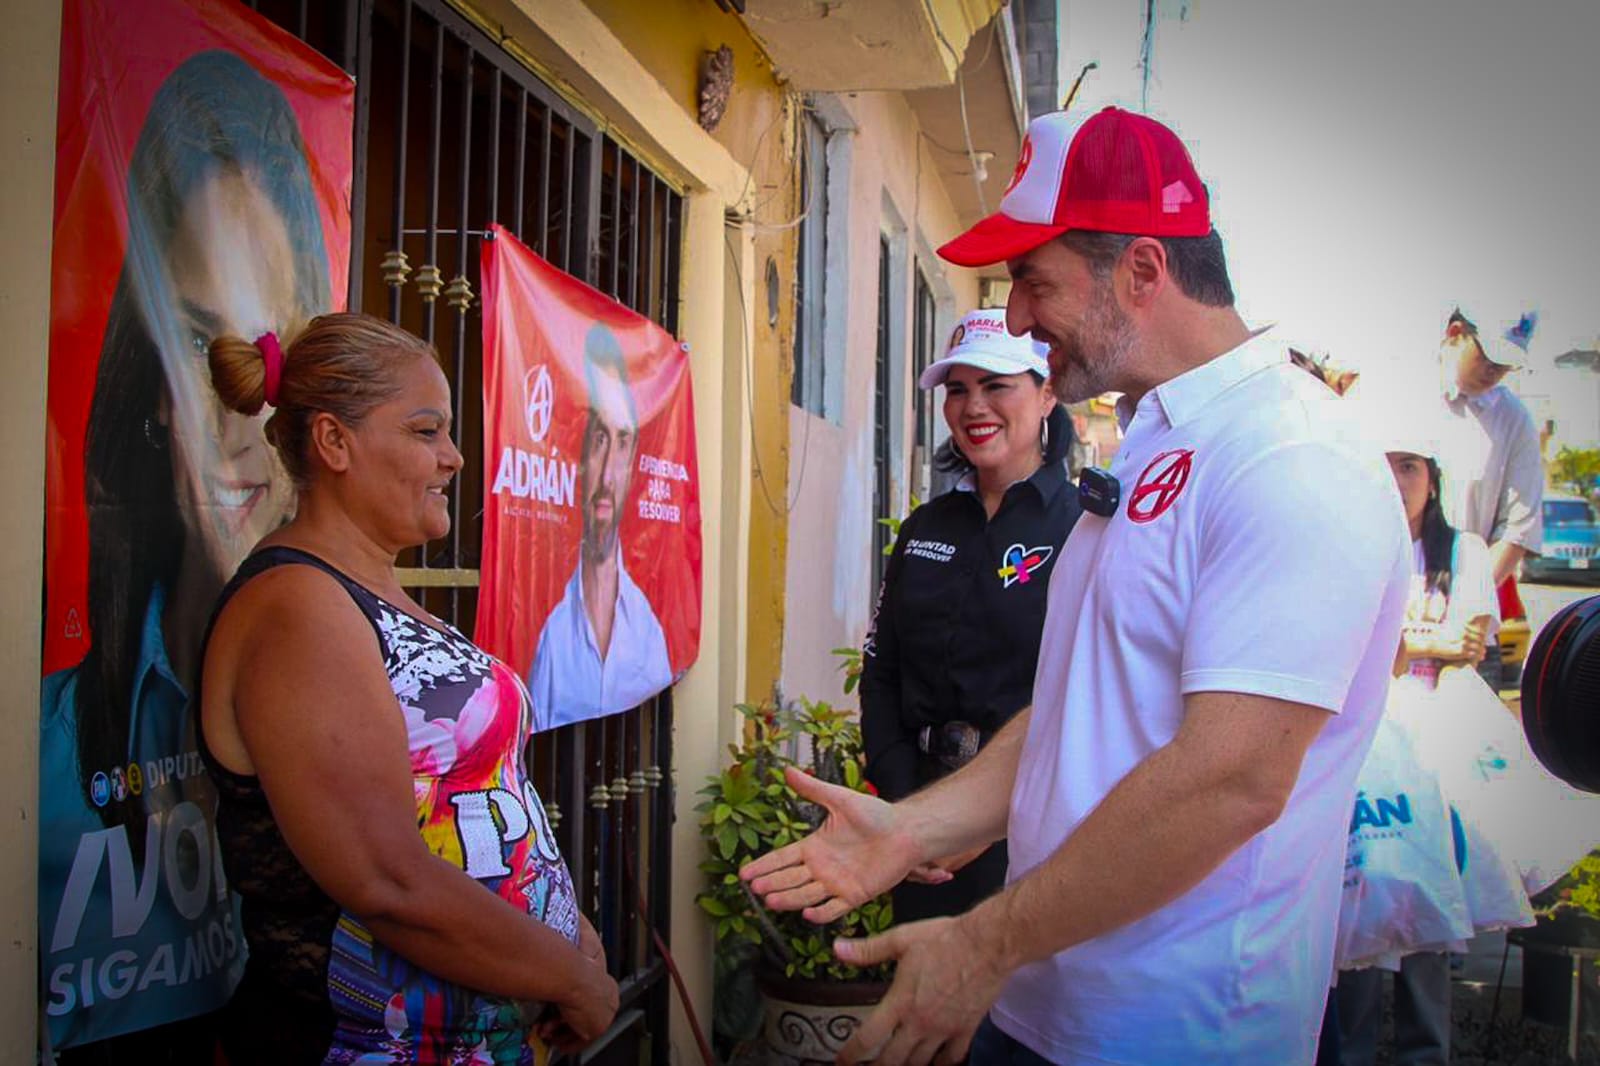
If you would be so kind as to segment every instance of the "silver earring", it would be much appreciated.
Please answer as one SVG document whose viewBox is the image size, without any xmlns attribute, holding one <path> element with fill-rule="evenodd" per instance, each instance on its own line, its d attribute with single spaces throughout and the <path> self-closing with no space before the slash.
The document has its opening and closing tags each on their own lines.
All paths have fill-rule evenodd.
<svg viewBox="0 0 1600 1066">
<path fill-rule="evenodd" d="M 1041 419 L 1040 440 L 1041 453 L 1047 453 L 1049 444 L 1049 429 L 1048 418 Z"/>
<path fill-rule="evenodd" d="M 149 447 L 154 450 L 159 451 L 163 450 L 165 446 L 165 441 L 161 432 L 150 417 L 146 417 L 143 422 L 143 435 Z"/>
</svg>

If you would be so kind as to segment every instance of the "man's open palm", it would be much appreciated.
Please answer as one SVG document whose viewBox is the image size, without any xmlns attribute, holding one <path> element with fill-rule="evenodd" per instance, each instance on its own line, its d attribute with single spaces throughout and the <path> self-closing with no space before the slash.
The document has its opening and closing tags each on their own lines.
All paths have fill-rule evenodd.
<svg viewBox="0 0 1600 1066">
<path fill-rule="evenodd" d="M 786 911 L 803 909 L 803 918 L 819 925 L 834 921 L 900 882 L 918 860 L 910 841 L 898 832 L 893 806 L 870 795 L 823 782 L 791 767 L 786 773 L 788 783 L 802 798 L 826 808 L 828 815 L 822 826 L 810 836 L 747 863 L 740 874 L 771 909 Z"/>
</svg>

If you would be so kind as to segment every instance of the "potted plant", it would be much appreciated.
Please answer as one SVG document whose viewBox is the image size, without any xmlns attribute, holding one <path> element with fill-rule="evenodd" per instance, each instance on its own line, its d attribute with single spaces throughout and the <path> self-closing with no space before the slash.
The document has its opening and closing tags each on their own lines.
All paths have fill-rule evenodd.
<svg viewBox="0 0 1600 1066">
<path fill-rule="evenodd" d="M 1595 952 L 1600 951 L 1600 850 L 1593 851 L 1577 863 L 1563 878 L 1533 899 L 1537 924 L 1514 934 L 1514 940 L 1524 947 L 1522 1005 L 1524 1018 L 1566 1028 L 1570 1021 L 1573 991 L 1574 948 L 1583 952 L 1575 957 L 1580 969 L 1581 1015 L 1585 1031 L 1600 1031 L 1600 998 L 1595 979 Z"/>
<path fill-rule="evenodd" d="M 709 886 L 696 900 L 714 922 L 718 958 L 718 1031 L 735 1039 L 751 1037 L 753 1009 L 740 1009 L 741 991 L 752 978 L 764 1001 L 763 1028 L 767 1046 L 776 1055 L 803 1062 L 830 1061 L 887 988 L 888 967 L 859 970 L 838 961 L 831 950 L 835 938 L 871 936 L 885 931 L 893 921 L 889 896 L 880 896 L 828 926 L 814 926 L 796 913 L 769 912 L 738 877 L 738 869 L 751 859 L 806 836 L 821 824 L 826 811 L 801 799 L 785 781 L 784 768 L 794 765 L 828 782 L 863 791 L 872 790 L 864 778 L 861 733 L 851 713 L 823 702 L 802 699 L 796 707 L 738 705 L 744 724 L 742 743 L 730 746 L 731 763 L 701 789 L 700 826 L 710 854 L 701 865 Z"/>
</svg>

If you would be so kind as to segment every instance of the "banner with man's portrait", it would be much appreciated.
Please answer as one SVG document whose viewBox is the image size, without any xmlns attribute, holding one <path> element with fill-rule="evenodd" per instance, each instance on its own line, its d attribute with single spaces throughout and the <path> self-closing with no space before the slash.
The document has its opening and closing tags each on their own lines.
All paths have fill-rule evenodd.
<svg viewBox="0 0 1600 1066">
<path fill-rule="evenodd" d="M 65 0 L 62 20 L 48 385 L 39 896 L 42 1041 L 60 1051 L 161 1026 L 145 1043 L 174 1050 L 174 1061 L 210 1062 L 211 1013 L 225 1003 L 242 973 L 245 949 L 236 900 L 226 884 L 215 839 L 215 792 L 197 751 L 193 693 L 203 632 L 214 599 L 250 547 L 290 515 L 294 491 L 263 436 L 263 421 L 225 411 L 211 390 L 205 351 L 212 336 L 291 332 L 312 316 L 343 307 L 348 280 L 354 86 L 349 77 L 314 51 L 235 0 Z"/>
<path fill-rule="evenodd" d="M 701 615 L 701 540 L 698 475 L 687 348 L 659 326 L 546 262 L 498 225 L 483 245 L 485 513 L 476 641 L 527 677 L 539 730 L 627 710 L 667 687 L 689 667 L 698 652 Z"/>
</svg>

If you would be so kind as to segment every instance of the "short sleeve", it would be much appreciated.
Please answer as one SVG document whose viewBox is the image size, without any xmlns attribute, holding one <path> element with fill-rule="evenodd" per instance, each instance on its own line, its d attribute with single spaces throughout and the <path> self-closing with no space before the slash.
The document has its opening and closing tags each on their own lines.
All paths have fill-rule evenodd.
<svg viewBox="0 0 1600 1066">
<path fill-rule="evenodd" d="M 1481 538 L 1463 531 L 1458 531 L 1452 570 L 1449 602 L 1446 617 L 1453 622 L 1465 622 L 1481 615 L 1488 615 L 1492 623 L 1498 621 L 1498 599 L 1493 585 L 1491 563 L 1487 547 Z"/>
<path fill-rule="evenodd" d="M 1229 691 L 1265 696 L 1340 711 L 1381 619 L 1395 628 L 1388 645 L 1398 640 L 1399 611 L 1410 569 L 1410 548 L 1397 491 L 1386 471 L 1326 442 L 1283 444 L 1253 459 L 1214 492 L 1199 517 L 1196 588 L 1183 648 L 1182 692 Z M 1385 601 L 1393 602 L 1392 618 L 1384 616 Z"/>
<path fill-rule="evenodd" d="M 1497 502 L 1493 531 L 1488 539 L 1492 542 L 1508 541 L 1536 554 L 1541 553 L 1543 540 L 1542 503 L 1544 477 L 1537 431 L 1530 416 L 1519 408 L 1510 433 L 1506 468 L 1500 498 Z"/>
</svg>

